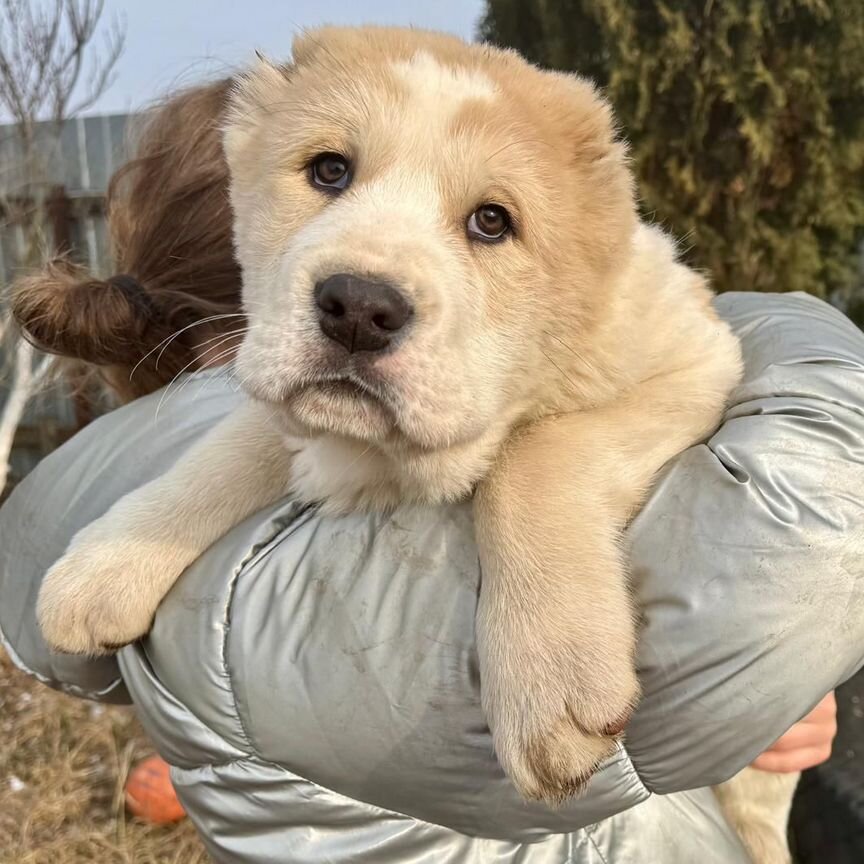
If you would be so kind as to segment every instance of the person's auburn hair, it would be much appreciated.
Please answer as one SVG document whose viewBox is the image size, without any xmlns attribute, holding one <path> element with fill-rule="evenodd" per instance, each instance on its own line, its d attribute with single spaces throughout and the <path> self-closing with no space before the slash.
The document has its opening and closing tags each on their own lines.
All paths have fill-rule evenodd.
<svg viewBox="0 0 864 864">
<path fill-rule="evenodd" d="M 138 138 L 134 158 L 114 173 L 107 192 L 106 212 L 117 276 L 99 280 L 67 256 L 51 261 L 42 272 L 18 279 L 11 287 L 11 310 L 25 337 L 39 349 L 73 362 L 74 371 L 97 370 L 121 400 L 127 401 L 161 388 L 183 370 L 191 371 L 207 364 L 207 356 L 197 348 L 214 335 L 241 329 L 240 272 L 233 255 L 232 220 L 227 190 L 228 172 L 223 153 L 220 126 L 230 83 L 229 79 L 179 92 L 152 111 Z"/>
</svg>

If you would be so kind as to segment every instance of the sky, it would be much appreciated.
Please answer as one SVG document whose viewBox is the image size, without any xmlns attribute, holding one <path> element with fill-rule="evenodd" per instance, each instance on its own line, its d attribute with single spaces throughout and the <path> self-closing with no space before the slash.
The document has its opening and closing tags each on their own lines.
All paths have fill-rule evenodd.
<svg viewBox="0 0 864 864">
<path fill-rule="evenodd" d="M 324 23 L 345 24 L 365 23 L 411 25 L 445 30 L 471 39 L 484 5 L 482 0 L 198 0 L 105 0 L 104 20 L 117 15 L 126 28 L 125 50 L 117 65 L 115 82 L 88 114 L 133 111 L 167 91 L 214 74 L 224 73 L 253 59 L 256 48 L 275 60 L 288 57 L 293 33 L 300 28 Z"/>
</svg>

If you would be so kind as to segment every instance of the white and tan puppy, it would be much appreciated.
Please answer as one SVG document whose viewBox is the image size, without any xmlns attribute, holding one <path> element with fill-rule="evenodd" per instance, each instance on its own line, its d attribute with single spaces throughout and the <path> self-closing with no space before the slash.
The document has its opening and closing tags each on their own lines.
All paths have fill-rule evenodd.
<svg viewBox="0 0 864 864">
<path fill-rule="evenodd" d="M 525 796 L 557 801 L 575 792 L 610 753 L 637 700 L 633 626 L 622 532 L 664 462 L 713 431 L 740 372 L 739 345 L 714 314 L 703 279 L 678 261 L 672 240 L 638 220 L 625 146 L 617 139 L 609 107 L 584 79 L 535 69 L 513 53 L 416 30 L 324 28 L 297 40 L 290 66 L 261 65 L 237 82 L 226 122 L 225 140 L 249 328 L 239 354 L 238 373 L 251 399 L 165 476 L 130 495 L 80 534 L 45 579 L 38 609 L 47 641 L 66 651 L 97 653 L 144 635 L 163 596 L 188 564 L 239 520 L 289 492 L 333 512 L 474 497 L 483 579 L 477 624 L 483 703 L 502 765 Z"/>
</svg>

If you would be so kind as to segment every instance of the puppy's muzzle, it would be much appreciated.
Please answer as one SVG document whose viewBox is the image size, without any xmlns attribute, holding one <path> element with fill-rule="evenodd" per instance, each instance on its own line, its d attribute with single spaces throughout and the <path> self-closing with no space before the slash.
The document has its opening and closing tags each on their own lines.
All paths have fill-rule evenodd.
<svg viewBox="0 0 864 864">
<path fill-rule="evenodd" d="M 400 291 L 386 281 L 371 280 L 345 273 L 337 273 L 315 284 L 315 295 L 320 329 L 326 337 L 342 346 L 351 354 L 359 352 L 380 352 L 393 347 L 405 334 L 414 315 L 413 306 Z"/>
</svg>

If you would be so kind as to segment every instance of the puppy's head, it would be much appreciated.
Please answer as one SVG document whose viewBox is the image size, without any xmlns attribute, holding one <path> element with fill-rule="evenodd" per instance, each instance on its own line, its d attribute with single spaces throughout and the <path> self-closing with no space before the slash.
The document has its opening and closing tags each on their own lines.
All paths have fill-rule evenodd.
<svg viewBox="0 0 864 864">
<path fill-rule="evenodd" d="M 575 357 L 599 320 L 636 225 L 631 186 L 622 145 L 615 141 L 609 109 L 585 80 L 535 69 L 515 54 L 437 34 L 376 28 L 349 30 L 324 28 L 295 41 L 292 65 L 261 63 L 238 83 L 229 112 L 225 137 L 249 331 L 239 356 L 239 373 L 253 396 L 276 403 L 295 435 L 334 434 L 368 442 L 383 450 L 438 450 L 504 436 L 511 425 L 554 397 L 563 371 L 546 357 L 550 340 L 565 338 Z"/>
</svg>

